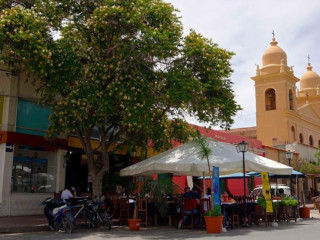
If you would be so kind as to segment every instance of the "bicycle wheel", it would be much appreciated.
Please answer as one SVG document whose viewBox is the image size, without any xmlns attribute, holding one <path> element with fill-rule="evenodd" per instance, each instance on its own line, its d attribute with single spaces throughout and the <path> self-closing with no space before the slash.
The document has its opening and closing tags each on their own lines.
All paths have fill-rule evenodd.
<svg viewBox="0 0 320 240">
<path fill-rule="evenodd" d="M 84 215 L 85 217 L 85 224 L 90 228 L 96 228 L 97 226 L 96 222 L 95 218 L 96 220 L 95 212 L 91 210 L 86 210 Z"/>
<path fill-rule="evenodd" d="M 106 213 L 107 212 L 102 212 L 101 211 L 100 216 L 103 221 L 103 224 L 106 229 L 109 230 L 111 229 L 111 223 L 109 217 Z"/>
<path fill-rule="evenodd" d="M 74 230 L 74 226 L 70 217 L 70 215 L 64 215 L 63 217 L 62 215 L 61 222 L 62 220 L 61 228 L 62 228 L 61 230 L 65 231 L 67 233 L 72 233 Z"/>
</svg>

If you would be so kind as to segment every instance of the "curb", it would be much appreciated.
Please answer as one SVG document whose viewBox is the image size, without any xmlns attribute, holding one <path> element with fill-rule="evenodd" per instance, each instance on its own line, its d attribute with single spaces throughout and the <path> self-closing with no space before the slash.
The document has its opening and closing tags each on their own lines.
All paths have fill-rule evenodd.
<svg viewBox="0 0 320 240">
<path fill-rule="evenodd" d="M 26 226 L 14 226 L 0 227 L 0 234 L 19 233 L 36 232 L 47 231 L 51 231 L 48 225 L 49 224 L 40 224 L 42 225 Z M 75 226 L 75 230 L 78 229 L 90 229 L 84 223 L 80 223 Z"/>
<path fill-rule="evenodd" d="M 0 233 L 20 233 L 33 232 L 48 231 L 50 230 L 47 224 L 46 225 L 30 226 L 22 226 L 10 227 L 6 227 L 0 228 Z"/>
</svg>

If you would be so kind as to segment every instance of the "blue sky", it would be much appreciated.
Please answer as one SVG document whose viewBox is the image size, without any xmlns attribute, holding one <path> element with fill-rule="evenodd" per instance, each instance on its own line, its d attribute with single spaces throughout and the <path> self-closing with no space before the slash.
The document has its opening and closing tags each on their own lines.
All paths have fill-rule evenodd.
<svg viewBox="0 0 320 240">
<path fill-rule="evenodd" d="M 299 78 L 305 73 L 307 64 L 307 56 L 310 55 L 312 67 L 315 72 L 320 73 L 320 57 L 319 53 L 320 39 L 320 31 L 317 29 L 320 24 L 320 0 L 314 0 L 231 0 L 165 0 L 171 3 L 174 7 L 180 10 L 178 14 L 181 18 L 186 35 L 191 28 L 211 39 L 221 47 L 236 53 L 232 61 L 232 65 L 234 72 L 231 78 L 234 84 L 234 88 L 236 100 L 244 110 L 238 112 L 234 119 L 235 123 L 231 128 L 251 127 L 256 125 L 256 112 L 254 82 L 249 78 L 255 75 L 255 64 L 261 65 L 263 52 L 267 49 L 272 38 L 273 29 L 279 46 L 287 53 L 288 66 L 293 66 L 295 76 Z M 200 124 L 191 119 L 191 122 Z"/>
</svg>

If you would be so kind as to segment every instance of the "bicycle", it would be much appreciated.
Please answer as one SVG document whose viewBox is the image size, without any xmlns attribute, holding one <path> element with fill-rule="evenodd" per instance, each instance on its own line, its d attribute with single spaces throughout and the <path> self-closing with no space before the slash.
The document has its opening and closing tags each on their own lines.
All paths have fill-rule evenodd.
<svg viewBox="0 0 320 240">
<path fill-rule="evenodd" d="M 80 215 L 80 213 L 83 217 L 85 224 L 90 228 L 96 228 L 95 217 L 96 214 L 92 208 L 93 208 L 93 204 L 91 199 L 87 198 L 83 199 L 76 199 L 77 203 L 76 205 L 72 205 L 72 202 L 69 203 L 69 212 L 71 216 L 72 216 L 74 220 L 74 224 L 76 224 L 76 219 L 78 219 Z M 79 208 L 75 214 L 73 214 L 73 209 L 77 209 L 75 208 Z"/>
<path fill-rule="evenodd" d="M 95 213 L 94 217 L 94 221 L 97 228 L 101 222 L 105 228 L 105 229 L 110 230 L 111 228 L 111 218 L 107 213 L 105 209 L 105 205 L 104 203 L 105 197 L 103 196 L 97 196 L 95 197 L 95 201 L 93 204 L 93 208 L 92 208 Z"/>
</svg>

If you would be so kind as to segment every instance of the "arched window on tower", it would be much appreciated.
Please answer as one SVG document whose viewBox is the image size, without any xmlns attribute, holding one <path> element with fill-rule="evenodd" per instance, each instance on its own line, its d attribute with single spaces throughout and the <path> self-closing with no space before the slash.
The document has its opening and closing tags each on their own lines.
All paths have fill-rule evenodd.
<svg viewBox="0 0 320 240">
<path fill-rule="evenodd" d="M 268 111 L 271 110 L 275 110 L 276 108 L 276 97 L 275 90 L 273 89 L 267 89 L 265 93 L 266 110 Z"/>
<path fill-rule="evenodd" d="M 303 144 L 303 136 L 300 132 L 299 137 L 299 143 Z"/>
<path fill-rule="evenodd" d="M 320 147 L 320 139 L 318 142 L 318 147 Z"/>
<path fill-rule="evenodd" d="M 293 102 L 293 93 L 291 89 L 289 91 L 289 109 L 292 110 L 294 109 Z"/>
<path fill-rule="evenodd" d="M 294 126 L 291 127 L 291 131 L 293 142 L 295 142 L 296 141 L 295 130 Z"/>
<path fill-rule="evenodd" d="M 309 137 L 309 145 L 312 146 L 313 146 L 313 138 L 311 134 Z"/>
</svg>

